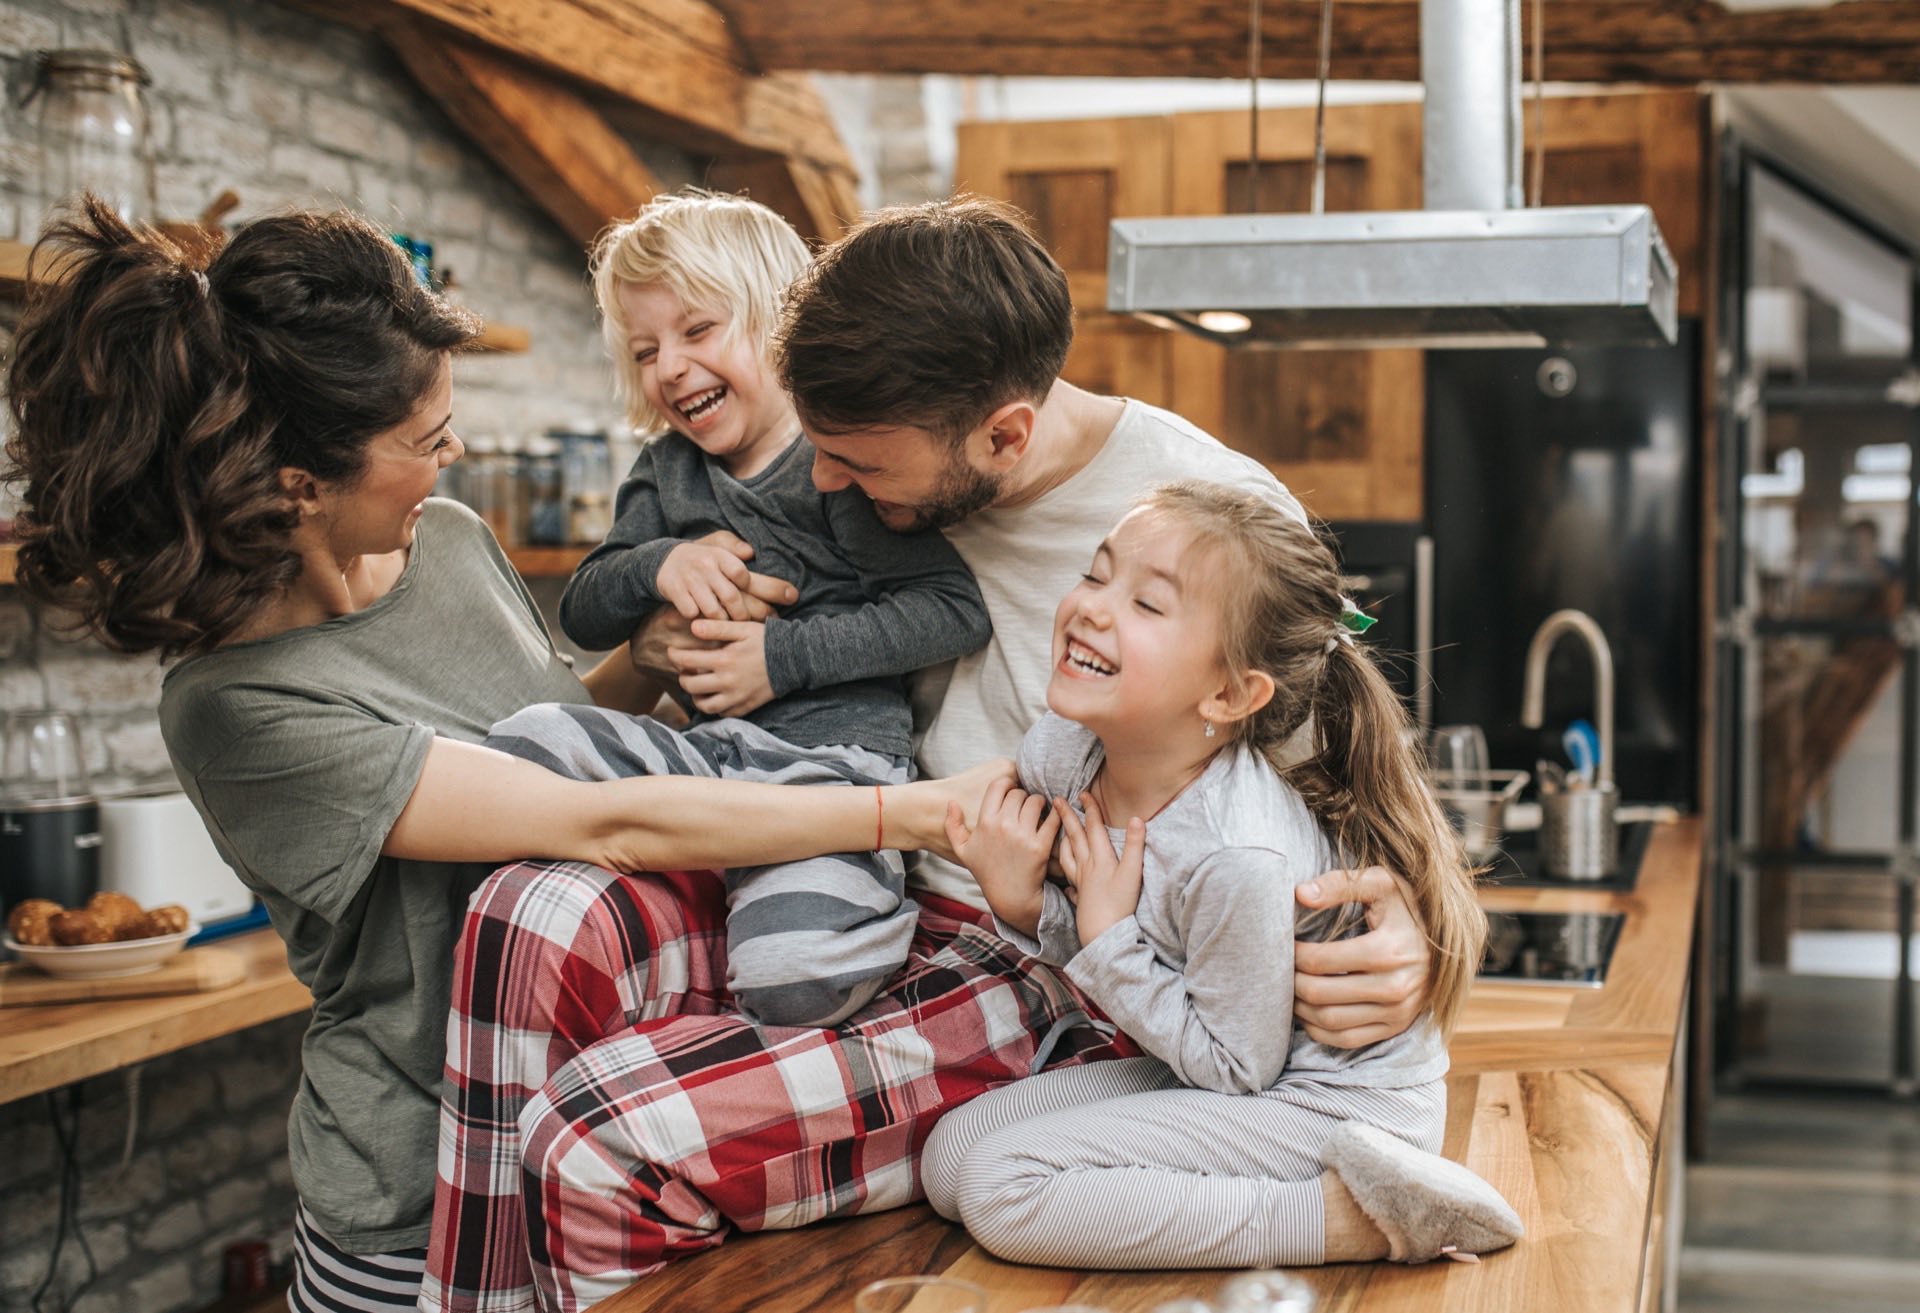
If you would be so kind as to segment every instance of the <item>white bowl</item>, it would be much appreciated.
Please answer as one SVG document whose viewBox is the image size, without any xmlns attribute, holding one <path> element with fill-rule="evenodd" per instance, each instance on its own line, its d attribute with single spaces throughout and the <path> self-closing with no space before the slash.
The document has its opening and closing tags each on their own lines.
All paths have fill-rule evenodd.
<svg viewBox="0 0 1920 1313">
<path fill-rule="evenodd" d="M 71 979 L 101 979 L 138 975 L 157 970 L 166 960 L 179 953 L 189 939 L 200 931 L 199 924 L 191 923 L 179 933 L 134 940 L 92 945 L 62 946 L 36 946 L 20 944 L 9 935 L 4 938 L 4 946 L 29 964 L 54 976 Z"/>
</svg>

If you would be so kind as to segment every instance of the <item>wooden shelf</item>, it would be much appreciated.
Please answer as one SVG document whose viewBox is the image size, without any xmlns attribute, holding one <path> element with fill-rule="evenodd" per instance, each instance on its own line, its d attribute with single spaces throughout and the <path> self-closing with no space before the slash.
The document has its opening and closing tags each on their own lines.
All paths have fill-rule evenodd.
<svg viewBox="0 0 1920 1313">
<path fill-rule="evenodd" d="M 16 293 L 26 284 L 27 260 L 30 249 L 28 245 L 20 242 L 0 240 L 0 291 Z"/>
<path fill-rule="evenodd" d="M 571 575 L 591 548 L 583 546 L 560 547 L 521 547 L 504 549 L 514 568 L 525 578 L 563 578 Z M 0 543 L 0 586 L 11 586 L 15 581 L 17 545 Z"/>
<path fill-rule="evenodd" d="M 505 549 L 509 561 L 523 578 L 564 578 L 571 575 L 591 549 L 585 546 L 542 547 L 513 547 Z"/>
<path fill-rule="evenodd" d="M 485 320 L 480 336 L 469 349 L 477 353 L 525 354 L 531 347 L 531 334 L 528 328 Z M 0 241 L 0 295 L 19 296 L 28 285 L 27 264 L 31 247 L 25 243 L 14 241 Z"/>
</svg>

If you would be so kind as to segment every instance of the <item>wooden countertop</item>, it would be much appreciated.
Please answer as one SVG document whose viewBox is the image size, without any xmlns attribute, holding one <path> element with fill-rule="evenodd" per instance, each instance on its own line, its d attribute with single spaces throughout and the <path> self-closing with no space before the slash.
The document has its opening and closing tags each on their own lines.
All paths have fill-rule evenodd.
<svg viewBox="0 0 1920 1313">
<path fill-rule="evenodd" d="M 1523 1242 L 1478 1264 L 1353 1264 L 1295 1271 L 1319 1290 L 1319 1313 L 1618 1313 L 1659 1306 L 1667 1161 L 1662 1149 L 1677 1149 L 1673 1059 L 1686 996 L 1700 865 L 1700 824 L 1691 818 L 1656 828 L 1632 895 L 1575 890 L 1483 890 L 1483 905 L 1498 910 L 1623 911 L 1628 914 L 1604 989 L 1485 983 L 1478 985 L 1452 1044 L 1446 1153 L 1491 1180 L 1521 1213 L 1529 1232 Z M 971 1243 L 966 1234 L 921 1205 L 860 1219 L 733 1239 L 713 1253 L 690 1258 L 595 1306 L 595 1313 L 847 1309 L 860 1286 L 884 1276 L 939 1272 L 975 1281 L 990 1290 L 990 1313 L 1009 1313 L 1068 1301 L 1135 1313 L 1180 1296 L 1210 1296 L 1226 1274 L 1218 1272 L 1098 1273 L 1002 1264 Z"/>
<path fill-rule="evenodd" d="M 261 929 L 220 941 L 220 948 L 244 957 L 248 973 L 239 983 L 222 989 L 190 994 L 0 1009 L 0 1103 L 15 1100 L 311 1008 L 311 996 L 287 969 L 284 944 L 271 929 Z"/>
<path fill-rule="evenodd" d="M 1482 903 L 1498 910 L 1621 911 L 1629 914 L 1604 989 L 1480 983 L 1453 1040 L 1447 1154 L 1486 1176 L 1514 1203 L 1529 1227 L 1525 1241 L 1477 1266 L 1360 1264 L 1299 1271 L 1321 1292 L 1320 1313 L 1468 1313 L 1626 1313 L 1658 1290 L 1665 1157 L 1676 1109 L 1673 1059 L 1685 1001 L 1700 861 L 1700 822 L 1685 820 L 1656 828 L 1633 894 L 1572 890 L 1483 890 Z M 1123 1313 L 1140 1313 L 1172 1297 L 1213 1292 L 1224 1273 L 1087 1273 L 1001 1264 L 923 1206 L 803 1230 L 734 1238 L 718 1251 L 682 1262 L 595 1307 L 597 1313 L 644 1313 L 649 1310 L 842 1309 L 861 1285 L 880 1276 L 939 1271 L 975 1280 L 993 1292 L 990 1313 L 1008 1313 L 1072 1299 Z M 222 943 L 248 959 L 248 977 L 228 989 L 193 995 L 0 1010 L 0 1102 L 13 1100 L 304 1010 L 311 998 L 286 969 L 284 947 L 271 930 L 260 930 Z"/>
</svg>

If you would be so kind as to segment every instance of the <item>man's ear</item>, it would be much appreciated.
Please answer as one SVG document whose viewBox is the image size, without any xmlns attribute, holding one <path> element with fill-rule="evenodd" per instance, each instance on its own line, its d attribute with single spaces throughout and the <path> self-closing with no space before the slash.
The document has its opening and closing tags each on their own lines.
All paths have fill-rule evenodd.
<svg viewBox="0 0 1920 1313">
<path fill-rule="evenodd" d="M 1264 671 L 1246 670 L 1236 680 L 1228 682 L 1202 702 L 1200 709 L 1203 718 L 1221 724 L 1231 724 L 1251 716 L 1269 704 L 1276 690 L 1275 680 Z"/>
<path fill-rule="evenodd" d="M 983 436 L 984 450 L 980 452 L 991 471 L 1003 473 L 1018 463 L 1028 451 L 1037 418 L 1037 409 L 1031 401 L 1015 400 L 997 408 L 975 432 Z"/>
</svg>

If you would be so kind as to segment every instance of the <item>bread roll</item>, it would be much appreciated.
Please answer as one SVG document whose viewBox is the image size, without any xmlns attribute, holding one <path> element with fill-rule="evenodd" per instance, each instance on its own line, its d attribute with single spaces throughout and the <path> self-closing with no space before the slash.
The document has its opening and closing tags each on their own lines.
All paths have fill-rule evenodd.
<svg viewBox="0 0 1920 1313">
<path fill-rule="evenodd" d="M 187 909 L 183 905 L 172 904 L 154 908 L 146 912 L 142 924 L 142 933 L 136 938 L 146 938 L 180 933 L 188 928 L 190 918 Z"/>
<path fill-rule="evenodd" d="M 103 891 L 93 894 L 84 908 L 110 930 L 113 939 L 128 939 L 142 937 L 146 914 L 139 903 L 126 894 L 112 891 Z"/>
<path fill-rule="evenodd" d="M 16 904 L 7 915 L 7 931 L 16 942 L 29 946 L 48 946 L 54 943 L 50 923 L 52 918 L 63 910 L 58 903 L 47 899 L 29 899 Z"/>
<path fill-rule="evenodd" d="M 51 917 L 50 924 L 54 945 L 71 946 L 110 943 L 116 939 L 115 930 L 94 912 L 84 909 L 58 912 Z"/>
</svg>

